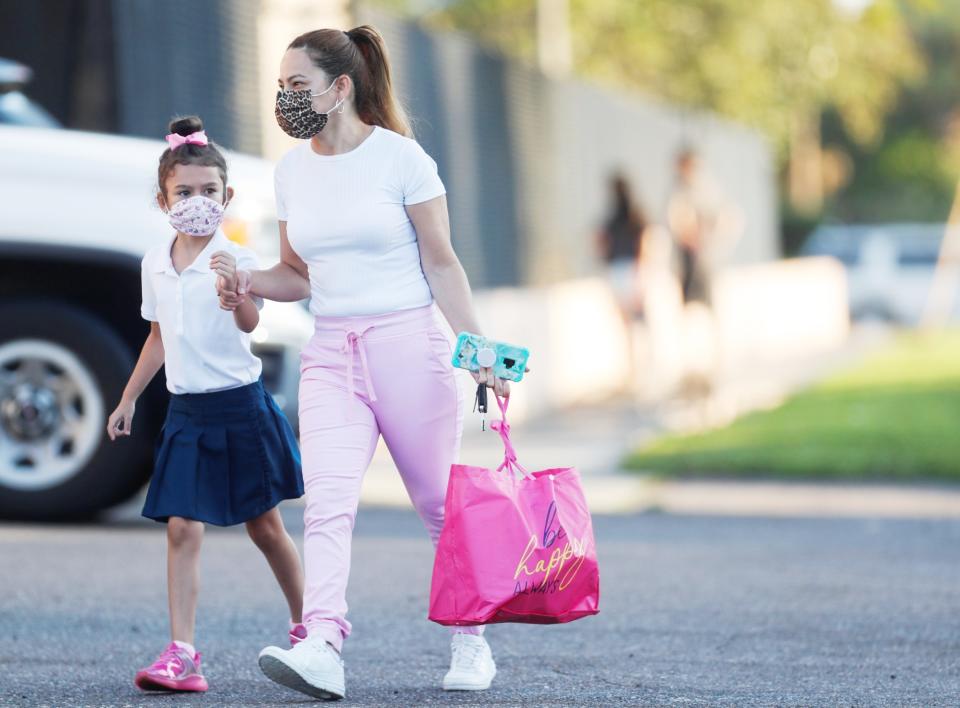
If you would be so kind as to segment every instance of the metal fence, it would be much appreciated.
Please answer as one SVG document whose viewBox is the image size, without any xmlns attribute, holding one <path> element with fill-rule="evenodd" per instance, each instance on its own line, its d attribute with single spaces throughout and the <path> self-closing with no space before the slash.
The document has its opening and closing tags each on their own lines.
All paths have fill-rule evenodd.
<svg viewBox="0 0 960 708">
<path fill-rule="evenodd" d="M 157 138 L 165 134 L 169 119 L 177 115 L 194 113 L 202 116 L 211 136 L 226 147 L 252 153 L 261 152 L 256 25 L 261 9 L 259 0 L 32 0 L 0 0 L 0 56 L 21 61 L 34 69 L 36 79 L 26 90 L 68 127 Z"/>
<path fill-rule="evenodd" d="M 113 0 L 120 131 L 127 134 L 155 137 L 164 135 L 170 117 L 181 114 L 197 114 L 202 117 L 211 137 L 227 147 L 250 153 L 260 152 L 259 108 L 256 24 L 260 9 L 260 0 L 210 0 L 200 3 L 195 0 Z"/>
</svg>

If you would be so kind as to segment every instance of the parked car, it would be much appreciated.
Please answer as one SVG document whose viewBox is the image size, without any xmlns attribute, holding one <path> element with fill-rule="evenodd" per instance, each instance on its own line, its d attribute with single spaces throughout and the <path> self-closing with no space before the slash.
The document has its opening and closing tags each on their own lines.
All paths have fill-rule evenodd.
<svg viewBox="0 0 960 708">
<path fill-rule="evenodd" d="M 169 237 L 171 227 L 154 203 L 157 160 L 165 146 L 162 141 L 65 130 L 29 116 L 46 115 L 38 107 L 23 109 L 23 95 L 0 64 L 0 518 L 64 518 L 90 514 L 134 495 L 148 479 L 154 440 L 162 419 L 167 394 L 159 375 L 138 404 L 131 437 L 111 444 L 105 435 L 106 418 L 119 399 L 149 327 L 140 317 L 140 262 L 147 249 Z M 265 264 L 279 260 L 271 164 L 263 159 L 227 153 L 231 183 L 236 193 L 223 228 L 228 236 L 253 248 Z M 312 332 L 312 318 L 297 304 L 267 303 L 253 341 L 263 362 L 265 384 L 295 423 L 299 351 Z M 8 104 L 11 92 L 21 96 Z"/>
<path fill-rule="evenodd" d="M 927 301 L 940 248 L 946 227 L 939 223 L 892 223 L 872 225 L 828 225 L 819 227 L 809 238 L 802 249 L 803 255 L 827 255 L 835 257 L 846 266 L 851 317 L 856 320 L 877 319 L 908 326 L 916 325 L 920 320 Z M 954 317 L 960 315 L 960 303 L 955 303 Z"/>
</svg>

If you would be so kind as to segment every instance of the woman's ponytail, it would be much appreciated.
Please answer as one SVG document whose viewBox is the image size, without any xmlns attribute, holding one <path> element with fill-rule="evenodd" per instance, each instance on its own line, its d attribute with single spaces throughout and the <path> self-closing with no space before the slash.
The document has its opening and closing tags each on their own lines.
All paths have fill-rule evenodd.
<svg viewBox="0 0 960 708">
<path fill-rule="evenodd" d="M 356 106 L 359 115 L 364 122 L 386 128 L 405 136 L 412 137 L 412 132 L 407 115 L 397 99 L 393 89 L 390 64 L 384 39 L 376 29 L 368 25 L 364 25 L 355 28 L 346 33 L 362 55 L 365 68 L 362 78 L 356 87 Z"/>
</svg>

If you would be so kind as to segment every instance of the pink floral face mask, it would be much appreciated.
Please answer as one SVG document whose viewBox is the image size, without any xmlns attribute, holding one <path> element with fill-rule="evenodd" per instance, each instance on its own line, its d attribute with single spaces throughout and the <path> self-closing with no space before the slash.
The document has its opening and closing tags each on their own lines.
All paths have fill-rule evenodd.
<svg viewBox="0 0 960 708">
<path fill-rule="evenodd" d="M 169 222 L 178 232 L 197 237 L 207 236 L 214 233 L 223 221 L 225 205 L 206 197 L 198 195 L 175 203 L 168 212 Z"/>
</svg>

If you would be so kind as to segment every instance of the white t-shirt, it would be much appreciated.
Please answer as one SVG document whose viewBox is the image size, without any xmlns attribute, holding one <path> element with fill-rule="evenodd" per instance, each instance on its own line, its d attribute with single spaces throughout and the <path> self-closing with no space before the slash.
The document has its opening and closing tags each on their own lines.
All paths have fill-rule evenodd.
<svg viewBox="0 0 960 708">
<path fill-rule="evenodd" d="M 314 152 L 308 140 L 287 153 L 276 166 L 275 181 L 278 217 L 287 224 L 287 234 L 291 247 L 308 266 L 311 285 L 310 311 L 319 316 L 362 316 L 383 314 L 431 305 L 433 298 L 422 269 L 416 233 L 404 206 L 424 202 L 445 194 L 435 163 L 414 140 L 376 126 L 371 133 L 354 151 L 325 157 Z"/>
<path fill-rule="evenodd" d="M 178 274 L 174 268 L 170 254 L 175 236 L 162 245 L 149 249 L 142 262 L 142 318 L 159 323 L 165 354 L 165 373 L 168 391 L 175 394 L 203 393 L 239 387 L 258 381 L 263 363 L 250 352 L 250 335 L 241 331 L 236 324 L 233 313 L 220 309 L 216 288 L 216 274 L 208 267 L 212 253 L 222 250 L 230 252 L 236 259 L 238 268 L 255 269 L 259 266 L 253 252 L 229 240 L 221 231 L 217 232 L 191 265 Z M 262 307 L 262 301 L 257 300 L 258 308 Z"/>
</svg>

